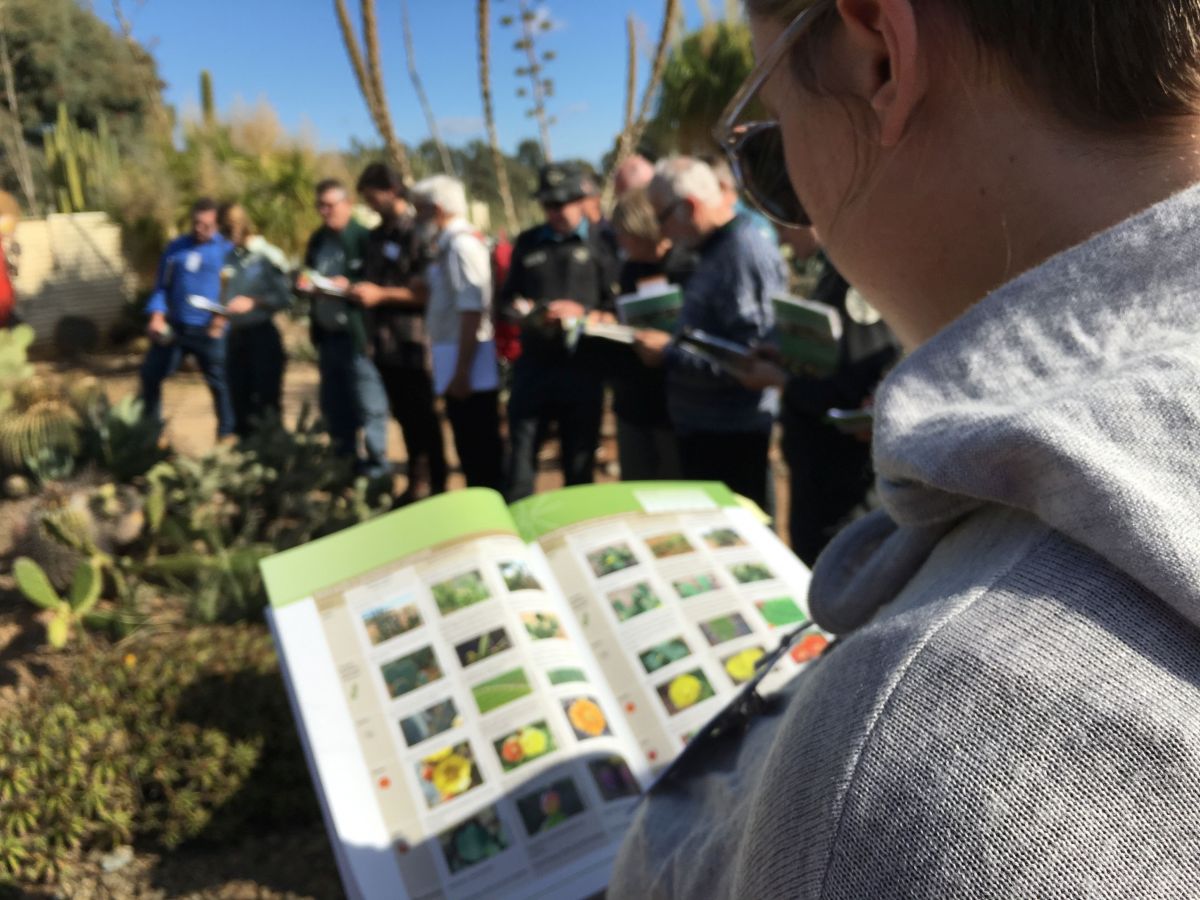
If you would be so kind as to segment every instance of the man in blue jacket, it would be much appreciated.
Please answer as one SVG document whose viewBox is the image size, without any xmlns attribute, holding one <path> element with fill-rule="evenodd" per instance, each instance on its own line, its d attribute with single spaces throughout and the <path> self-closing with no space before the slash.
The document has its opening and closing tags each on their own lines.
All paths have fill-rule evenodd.
<svg viewBox="0 0 1200 900">
<path fill-rule="evenodd" d="M 232 245 L 217 232 L 217 205 L 212 199 L 200 198 L 191 208 L 191 232 L 172 241 L 161 258 L 154 291 L 145 309 L 150 318 L 147 331 L 152 343 L 141 369 L 141 388 L 145 416 L 161 419 L 161 384 L 177 369 L 186 354 L 195 357 L 212 394 L 218 422 L 218 438 L 225 438 L 234 432 L 234 417 L 225 372 L 225 359 L 227 319 L 210 311 L 221 297 L 221 274 L 225 259 Z"/>
<path fill-rule="evenodd" d="M 734 212 L 733 198 L 721 189 L 718 178 L 707 164 L 694 158 L 680 157 L 660 162 L 647 192 L 664 236 L 696 252 L 697 265 L 685 285 L 680 324 L 745 346 L 767 341 L 773 328 L 772 296 L 787 291 L 786 273 L 777 249 L 752 222 Z M 770 435 L 778 408 L 778 392 L 774 388 L 751 390 L 662 331 L 639 331 L 636 348 L 644 363 L 667 369 L 667 405 L 677 438 L 683 476 L 690 480 L 719 480 L 771 513 L 773 508 L 769 462 Z"/>
</svg>

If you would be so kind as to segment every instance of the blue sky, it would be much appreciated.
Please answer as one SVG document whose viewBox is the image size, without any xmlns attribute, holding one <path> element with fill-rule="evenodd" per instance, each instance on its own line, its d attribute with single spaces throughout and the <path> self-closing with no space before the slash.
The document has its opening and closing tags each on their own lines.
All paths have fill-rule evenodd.
<svg viewBox="0 0 1200 900">
<path fill-rule="evenodd" d="M 153 51 L 167 86 L 166 99 L 185 113 L 199 108 L 199 70 L 212 71 L 218 109 L 227 110 L 239 99 L 249 105 L 265 97 L 291 131 L 310 125 L 324 148 L 347 148 L 352 138 L 372 142 L 377 140 L 339 36 L 332 0 L 210 0 L 187 4 L 174 0 L 123 0 L 136 37 Z M 552 0 L 544 4 L 557 27 L 540 42 L 558 55 L 547 70 L 557 89 L 549 110 L 560 120 L 551 133 L 552 152 L 558 157 L 600 158 L 619 131 L 623 114 L 626 46 L 626 15 L 635 14 L 644 38 L 638 78 L 644 82 L 650 66 L 648 57 L 661 24 L 663 0 Z M 474 0 L 409 0 L 418 67 L 445 139 L 454 145 L 484 134 L 478 81 Z M 408 75 L 404 52 L 400 0 L 376 0 L 386 90 L 398 136 L 415 144 L 429 135 Z M 522 138 L 535 136 L 535 123 L 525 115 L 526 103 L 514 95 L 520 81 L 512 71 L 522 60 L 512 46 L 517 34 L 493 22 L 492 39 L 494 100 L 501 144 L 511 152 Z M 492 0 L 493 19 L 516 8 L 516 0 Z M 696 0 L 684 0 L 690 26 L 702 21 Z M 96 3 L 97 11 L 111 20 L 110 4 Z M 359 2 L 346 0 L 357 23 Z M 720 11 L 721 0 L 710 4 Z"/>
</svg>

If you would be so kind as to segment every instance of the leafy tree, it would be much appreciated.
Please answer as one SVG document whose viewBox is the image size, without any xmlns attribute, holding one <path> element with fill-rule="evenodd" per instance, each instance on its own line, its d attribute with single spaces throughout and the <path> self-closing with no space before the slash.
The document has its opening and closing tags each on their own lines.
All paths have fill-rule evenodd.
<svg viewBox="0 0 1200 900">
<path fill-rule="evenodd" d="M 711 132 L 719 116 L 753 66 L 753 47 L 748 28 L 743 23 L 727 19 L 707 21 L 701 28 L 687 34 L 670 53 L 663 74 L 657 112 L 646 133 L 646 142 L 660 154 L 673 152 L 694 153 L 708 152 L 713 149 Z"/>
</svg>

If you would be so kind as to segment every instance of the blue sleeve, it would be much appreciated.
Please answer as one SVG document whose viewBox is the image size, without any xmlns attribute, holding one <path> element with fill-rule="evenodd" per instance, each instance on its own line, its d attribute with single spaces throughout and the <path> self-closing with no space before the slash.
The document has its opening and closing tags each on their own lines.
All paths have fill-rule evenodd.
<svg viewBox="0 0 1200 900">
<path fill-rule="evenodd" d="M 161 313 L 165 314 L 168 310 L 167 301 L 167 292 L 169 288 L 170 270 L 170 263 L 178 241 L 172 241 L 167 247 L 160 259 L 153 291 L 144 309 L 146 314 Z"/>
<path fill-rule="evenodd" d="M 699 268 L 687 287 L 681 321 L 682 325 L 701 329 L 725 339 L 749 346 L 769 339 L 773 329 L 773 314 L 770 297 L 785 290 L 786 282 L 783 266 L 777 251 L 758 233 L 746 228 L 741 235 L 746 239 L 731 244 L 731 259 Z M 737 383 L 732 377 L 685 348 L 672 343 L 665 352 L 664 363 L 670 368 L 729 384 Z"/>
</svg>

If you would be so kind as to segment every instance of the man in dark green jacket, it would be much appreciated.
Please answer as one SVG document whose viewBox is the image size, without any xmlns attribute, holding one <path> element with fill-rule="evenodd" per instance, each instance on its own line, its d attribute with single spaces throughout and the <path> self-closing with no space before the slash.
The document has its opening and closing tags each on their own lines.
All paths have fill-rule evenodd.
<svg viewBox="0 0 1200 900">
<path fill-rule="evenodd" d="M 367 353 L 367 336 L 363 310 L 349 294 L 350 286 L 361 278 L 369 231 L 354 220 L 347 190 L 340 182 L 329 178 L 316 185 L 317 210 L 324 223 L 310 238 L 305 255 L 305 269 L 299 287 L 313 294 L 311 317 L 312 339 L 318 351 L 320 378 L 320 407 L 336 452 L 348 456 L 357 456 L 357 433 L 360 428 L 364 430 L 365 456 L 358 459 L 358 472 L 372 479 L 385 479 L 391 474 L 387 456 L 388 403 L 380 375 Z"/>
</svg>

